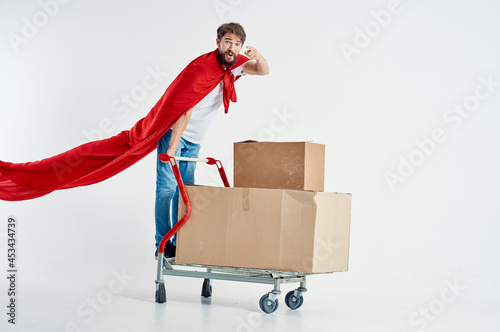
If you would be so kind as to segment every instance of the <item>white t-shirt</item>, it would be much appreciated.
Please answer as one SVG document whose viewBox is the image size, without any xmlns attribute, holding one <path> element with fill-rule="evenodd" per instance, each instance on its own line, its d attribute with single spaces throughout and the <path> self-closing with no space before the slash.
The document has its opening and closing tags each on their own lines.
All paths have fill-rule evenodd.
<svg viewBox="0 0 500 332">
<path fill-rule="evenodd" d="M 192 113 L 190 120 L 182 135 L 183 138 L 190 142 L 197 144 L 201 144 L 207 134 L 209 128 L 217 112 L 223 103 L 223 81 L 222 81 L 194 107 Z M 242 72 L 244 64 L 232 70 L 232 72 L 235 78 L 246 74 Z"/>
</svg>

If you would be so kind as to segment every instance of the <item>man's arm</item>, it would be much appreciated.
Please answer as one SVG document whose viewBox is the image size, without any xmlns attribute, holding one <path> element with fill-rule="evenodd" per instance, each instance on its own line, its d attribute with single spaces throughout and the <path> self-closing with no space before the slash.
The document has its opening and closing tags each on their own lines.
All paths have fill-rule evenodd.
<svg viewBox="0 0 500 332">
<path fill-rule="evenodd" d="M 247 51 L 244 52 L 246 56 L 248 56 L 252 60 L 256 61 L 250 61 L 245 64 L 242 71 L 250 75 L 265 75 L 269 74 L 269 66 L 266 60 L 255 48 L 251 46 L 247 46 Z"/>
<path fill-rule="evenodd" d="M 193 109 L 191 109 L 186 113 L 179 118 L 173 126 L 172 129 L 172 134 L 170 139 L 170 143 L 169 147 L 167 151 L 167 155 L 172 156 L 174 156 L 179 142 L 182 134 L 190 120 Z"/>
</svg>

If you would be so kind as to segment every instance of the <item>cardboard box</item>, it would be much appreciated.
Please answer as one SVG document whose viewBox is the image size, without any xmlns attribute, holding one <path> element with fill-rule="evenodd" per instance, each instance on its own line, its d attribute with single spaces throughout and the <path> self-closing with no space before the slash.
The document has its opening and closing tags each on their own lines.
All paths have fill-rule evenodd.
<svg viewBox="0 0 500 332">
<path fill-rule="evenodd" d="M 182 263 L 262 269 L 308 273 L 323 273 L 347 271 L 349 246 L 351 194 L 290 190 L 196 186 L 186 186 L 192 207 L 191 217 L 178 233 L 177 244 L 176 261 Z M 184 215 L 184 207 L 181 201 L 179 214 Z"/>
<path fill-rule="evenodd" d="M 308 142 L 266 142 L 246 141 L 234 144 L 234 187 L 259 188 L 282 189 L 305 190 L 324 191 L 324 185 L 325 153 L 325 145 Z"/>
</svg>

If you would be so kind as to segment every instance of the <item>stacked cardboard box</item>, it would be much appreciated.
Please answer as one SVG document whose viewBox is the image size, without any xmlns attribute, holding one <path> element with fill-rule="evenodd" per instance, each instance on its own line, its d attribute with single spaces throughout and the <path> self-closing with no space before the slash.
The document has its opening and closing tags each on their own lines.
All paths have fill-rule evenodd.
<svg viewBox="0 0 500 332">
<path fill-rule="evenodd" d="M 254 142 L 235 143 L 235 157 L 234 188 L 199 186 L 186 186 L 192 207 L 191 217 L 178 234 L 176 261 L 183 263 L 298 272 L 303 273 L 322 273 L 346 271 L 348 267 L 351 200 L 351 194 L 323 192 L 324 166 L 324 145 L 307 142 L 286 143 Z M 185 209 L 181 201 L 180 218 Z"/>
<path fill-rule="evenodd" d="M 234 144 L 234 187 L 281 189 L 307 190 L 324 191 L 324 185 L 325 145 L 308 142 L 266 142 L 247 141 Z"/>
</svg>

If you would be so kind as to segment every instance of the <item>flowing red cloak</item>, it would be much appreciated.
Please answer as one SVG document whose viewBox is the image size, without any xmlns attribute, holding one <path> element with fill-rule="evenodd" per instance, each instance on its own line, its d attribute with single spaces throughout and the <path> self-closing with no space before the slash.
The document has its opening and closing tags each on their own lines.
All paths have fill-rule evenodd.
<svg viewBox="0 0 500 332">
<path fill-rule="evenodd" d="M 192 61 L 176 78 L 170 85 L 160 99 L 147 115 L 136 123 L 130 130 L 124 131 L 110 138 L 87 143 L 55 156 L 38 161 L 23 163 L 12 163 L 0 161 L 0 199 L 10 201 L 33 199 L 47 194 L 59 189 L 65 189 L 97 183 L 106 179 L 118 173 L 132 165 L 147 155 L 155 149 L 157 141 L 168 131 L 179 118 L 199 102 L 223 80 L 224 84 L 223 99 L 226 114 L 231 100 L 236 103 L 236 94 L 234 88 L 235 78 L 230 71 L 249 60 L 246 56 L 239 55 L 236 64 L 232 67 L 226 69 L 217 61 L 217 49 L 199 57 Z"/>
</svg>

